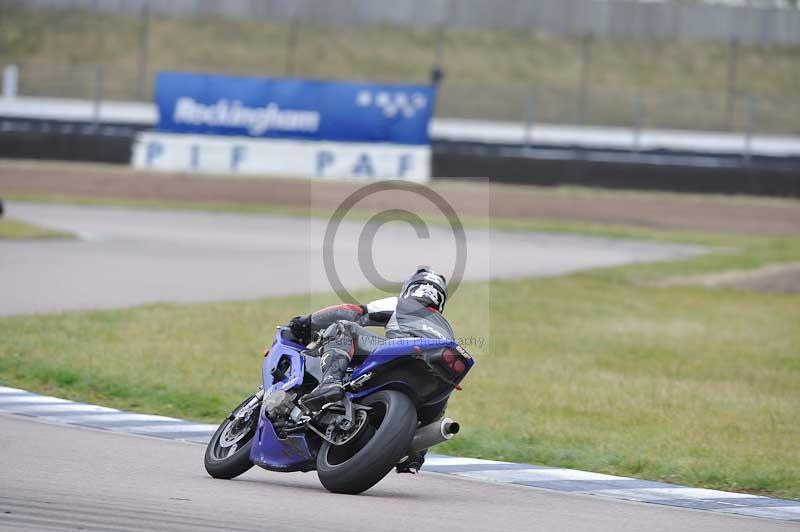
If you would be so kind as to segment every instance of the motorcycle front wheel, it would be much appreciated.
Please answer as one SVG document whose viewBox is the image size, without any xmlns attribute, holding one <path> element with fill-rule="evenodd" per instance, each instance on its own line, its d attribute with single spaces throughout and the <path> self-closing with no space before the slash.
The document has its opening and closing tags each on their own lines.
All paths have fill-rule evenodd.
<svg viewBox="0 0 800 532">
<path fill-rule="evenodd" d="M 211 477 L 222 479 L 232 479 L 244 473 L 254 465 L 249 457 L 258 420 L 260 401 L 256 402 L 243 417 L 237 415 L 254 400 L 255 396 L 251 396 L 236 407 L 219 427 L 208 443 L 204 459 L 205 468 Z"/>
<path fill-rule="evenodd" d="M 321 447 L 317 457 L 317 470 L 320 481 L 326 489 L 334 493 L 357 494 L 370 488 L 382 479 L 406 455 L 416 430 L 417 422 L 417 414 L 413 403 L 407 395 L 398 391 L 384 390 L 360 400 L 359 404 L 370 407 L 366 430 L 352 442 L 337 447 L 326 441 Z"/>
</svg>

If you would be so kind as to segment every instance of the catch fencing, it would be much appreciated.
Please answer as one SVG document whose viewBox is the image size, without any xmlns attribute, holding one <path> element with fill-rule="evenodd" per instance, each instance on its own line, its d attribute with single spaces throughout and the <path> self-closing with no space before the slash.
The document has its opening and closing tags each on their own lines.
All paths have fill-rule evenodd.
<svg viewBox="0 0 800 532">
<path fill-rule="evenodd" d="M 389 2 L 362 0 L 174 0 L 165 3 L 148 0 L 2 0 L 2 5 L 35 8 L 76 8 L 131 15 L 147 10 L 154 14 L 176 16 L 216 15 L 237 18 L 255 18 L 316 24 L 354 26 L 386 25 L 419 27 L 441 26 L 456 29 L 493 29 L 538 32 L 572 37 L 590 35 L 600 38 L 633 38 L 650 40 L 687 39 L 710 41 L 736 40 L 746 44 L 771 45 L 800 45 L 800 9 L 772 7 L 737 7 L 679 2 L 644 2 L 628 0 L 393 0 Z"/>
</svg>

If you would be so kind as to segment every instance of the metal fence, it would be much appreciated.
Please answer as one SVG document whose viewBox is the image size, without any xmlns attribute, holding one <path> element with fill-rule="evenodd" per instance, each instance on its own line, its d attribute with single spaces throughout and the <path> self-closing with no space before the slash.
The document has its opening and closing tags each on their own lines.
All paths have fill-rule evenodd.
<svg viewBox="0 0 800 532">
<path fill-rule="evenodd" d="M 168 2 L 147 0 L 0 0 L 3 6 L 21 6 L 33 8 L 77 8 L 131 15 L 146 9 L 155 14 L 174 16 L 219 15 L 228 17 L 282 21 L 299 20 L 304 23 L 352 26 L 383 24 L 401 26 L 425 27 L 442 25 L 454 29 L 494 29 L 541 32 L 556 35 L 577 36 L 590 34 L 600 38 L 634 38 L 652 40 L 675 38 L 717 41 L 735 39 L 743 43 L 762 44 L 800 44 L 800 10 L 763 7 L 738 7 L 671 2 L 643 2 L 627 0 L 396 0 L 381 2 L 366 0 L 173 0 Z"/>
<path fill-rule="evenodd" d="M 273 0 L 214 2 L 203 0 L 146 3 L 141 0 L 94 0 L 88 4 L 82 0 L 0 0 L 1 5 L 63 6 L 81 5 L 118 12 L 133 11 L 134 16 L 101 15 L 89 10 L 74 13 L 50 12 L 30 27 L 24 41 L 43 40 L 56 22 L 72 27 L 73 34 L 94 36 L 103 32 L 103 39 L 78 42 L 81 53 L 51 48 L 42 60 L 28 43 L 7 53 L 0 47 L 0 64 L 19 64 L 19 95 L 82 99 L 151 101 L 155 73 L 160 70 L 196 70 L 238 75 L 288 76 L 417 83 L 429 81 L 433 72 L 445 72 L 436 109 L 438 117 L 558 124 L 751 132 L 762 134 L 800 134 L 800 97 L 797 93 L 798 49 L 747 46 L 735 40 L 720 44 L 709 44 L 662 42 L 651 44 L 612 41 L 584 36 L 569 38 L 542 38 L 508 32 L 450 31 L 443 25 L 416 31 L 392 26 L 345 28 L 293 19 L 291 23 L 251 23 L 232 18 L 204 16 L 188 19 L 155 16 L 155 11 L 173 10 L 173 14 L 240 7 L 240 13 L 288 14 L 289 3 Z M 306 13 L 314 19 L 347 15 L 365 17 L 361 0 L 349 0 L 345 9 L 329 14 L 330 7 Z M 666 71 L 667 81 L 647 85 L 639 78 L 653 70 Z M 31 13 L 23 10 L 8 18 L 12 28 L 31 22 Z M 404 0 L 399 3 L 373 2 L 373 9 L 382 14 L 391 4 L 400 18 Z M 452 0 L 452 5 L 464 10 L 486 4 L 480 0 Z M 622 71 L 611 83 L 598 82 L 605 72 Z M 448 4 L 448 0 L 430 0 L 431 9 Z M 668 52 L 649 55 L 640 51 L 647 47 Z M 697 49 L 704 47 L 704 60 L 696 64 Z M 297 9 L 310 9 L 313 3 L 300 1 Z M 621 51 L 633 49 L 636 53 L 620 58 Z M 640 64 L 636 69 L 628 69 L 628 61 Z M 716 68 L 712 76 L 706 70 Z"/>
</svg>

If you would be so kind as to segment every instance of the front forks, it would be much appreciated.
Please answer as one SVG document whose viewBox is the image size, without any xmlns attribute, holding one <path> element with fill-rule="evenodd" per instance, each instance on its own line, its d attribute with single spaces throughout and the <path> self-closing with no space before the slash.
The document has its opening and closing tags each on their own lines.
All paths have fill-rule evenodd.
<svg viewBox="0 0 800 532">
<path fill-rule="evenodd" d="M 251 414 L 253 409 L 260 404 L 264 396 L 264 389 L 260 385 L 258 390 L 248 402 L 236 411 L 229 414 L 228 419 L 232 421 L 236 419 L 243 419 Z"/>
</svg>

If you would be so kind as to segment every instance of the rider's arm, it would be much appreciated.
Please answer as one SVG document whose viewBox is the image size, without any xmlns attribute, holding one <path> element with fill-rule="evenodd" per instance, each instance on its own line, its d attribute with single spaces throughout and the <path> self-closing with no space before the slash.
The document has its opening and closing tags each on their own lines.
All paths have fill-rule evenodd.
<svg viewBox="0 0 800 532">
<path fill-rule="evenodd" d="M 382 299 L 373 301 L 364 306 L 365 311 L 358 323 L 363 326 L 385 326 L 388 322 L 397 307 L 398 297 L 388 297 Z"/>
<path fill-rule="evenodd" d="M 366 305 L 346 304 L 335 305 L 321 309 L 309 315 L 294 317 L 289 324 L 293 333 L 306 344 L 312 340 L 314 333 L 324 330 L 333 323 L 342 320 L 351 321 L 363 326 L 385 325 L 393 313 L 397 303 L 396 296 L 370 302 Z"/>
<path fill-rule="evenodd" d="M 367 309 L 363 306 L 354 304 L 340 304 L 321 309 L 311 314 L 293 317 L 288 325 L 295 337 L 303 343 L 306 344 L 310 343 L 316 333 L 324 330 L 332 324 L 341 320 L 352 321 L 359 324 Z"/>
<path fill-rule="evenodd" d="M 312 333 L 323 330 L 335 322 L 342 320 L 351 321 L 359 323 L 365 312 L 365 307 L 361 305 L 351 304 L 340 304 L 321 309 L 315 312 L 310 315 L 310 328 Z"/>
<path fill-rule="evenodd" d="M 398 297 L 389 297 L 369 302 L 365 305 L 347 304 L 342 304 L 324 308 L 311 314 L 311 328 L 312 332 L 326 329 L 331 324 L 341 320 L 351 321 L 363 326 L 383 326 L 388 322 L 397 305 Z"/>
</svg>

